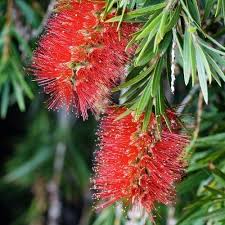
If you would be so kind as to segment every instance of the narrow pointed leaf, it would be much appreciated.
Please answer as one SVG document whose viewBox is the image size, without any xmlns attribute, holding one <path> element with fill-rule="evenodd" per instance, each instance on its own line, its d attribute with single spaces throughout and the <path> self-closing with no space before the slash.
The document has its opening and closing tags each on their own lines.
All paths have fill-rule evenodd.
<svg viewBox="0 0 225 225">
<path fill-rule="evenodd" d="M 208 103 L 208 94 L 207 79 L 204 65 L 202 61 L 202 57 L 201 50 L 198 49 L 201 47 L 197 46 L 196 47 L 196 59 L 197 67 L 199 82 L 203 95 L 205 102 Z"/>
</svg>

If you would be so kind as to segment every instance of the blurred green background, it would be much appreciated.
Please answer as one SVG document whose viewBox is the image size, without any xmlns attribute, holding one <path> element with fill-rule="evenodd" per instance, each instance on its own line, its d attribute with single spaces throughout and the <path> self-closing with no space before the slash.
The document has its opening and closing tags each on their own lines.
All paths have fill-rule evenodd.
<svg viewBox="0 0 225 225">
<path fill-rule="evenodd" d="M 123 215 L 119 205 L 106 209 L 101 212 L 96 213 L 92 206 L 93 205 L 90 188 L 90 178 L 92 171 L 93 153 L 96 147 L 95 134 L 97 127 L 97 121 L 90 116 L 89 120 L 84 122 L 74 115 L 63 112 L 49 112 L 44 103 L 46 98 L 29 73 L 29 64 L 38 39 L 41 34 L 54 2 L 33 0 L 0 0 L 0 139 L 0 173 L 1 177 L 0 184 L 0 224 L 9 225 L 55 225 L 59 224 L 66 225 L 86 225 L 90 224 L 97 225 L 117 225 L 122 224 L 127 225 L 127 217 Z M 171 104 L 177 108 L 182 107 L 183 118 L 187 126 L 191 131 L 192 141 L 190 146 L 187 150 L 189 155 L 190 164 L 187 175 L 178 187 L 177 205 L 168 207 L 156 206 L 157 224 L 165 224 L 169 225 L 178 224 L 188 225 L 193 224 L 199 225 L 210 224 L 225 224 L 225 101 L 225 92 L 224 86 L 211 85 L 209 95 L 209 106 L 204 105 L 198 86 L 185 88 L 182 75 L 176 79 L 176 91 L 174 96 L 169 93 L 168 84 L 165 84 L 165 91 Z M 224 36 L 225 30 L 222 22 L 222 17 L 215 18 L 213 13 L 209 13 L 209 19 L 207 23 L 207 31 L 213 35 L 224 46 Z M 206 7 L 212 2 L 212 12 L 217 1 L 200 1 Z M 177 74 L 183 72 L 177 67 Z M 189 100 L 187 105 L 182 99 Z M 145 224 L 152 224 L 148 220 Z"/>
<path fill-rule="evenodd" d="M 10 1 L 2 0 L 0 4 L 0 112 L 1 116 L 0 125 L 1 140 L 0 145 L 1 152 L 0 156 L 1 166 L 0 200 L 1 224 L 44 224 L 46 220 L 54 220 L 54 209 L 59 216 L 60 224 L 77 224 L 83 218 L 85 225 L 86 214 L 90 214 L 92 205 L 89 189 L 89 178 L 91 173 L 92 155 L 94 148 L 94 135 L 96 128 L 96 121 L 92 117 L 85 123 L 73 115 L 69 115 L 64 112 L 49 112 L 44 104 L 45 98 L 40 90 L 33 81 L 27 70 L 31 59 L 32 52 L 36 45 L 37 37 L 43 32 L 43 28 L 50 8 L 48 1 Z M 53 211 L 52 219 L 47 214 L 51 207 Z"/>
</svg>

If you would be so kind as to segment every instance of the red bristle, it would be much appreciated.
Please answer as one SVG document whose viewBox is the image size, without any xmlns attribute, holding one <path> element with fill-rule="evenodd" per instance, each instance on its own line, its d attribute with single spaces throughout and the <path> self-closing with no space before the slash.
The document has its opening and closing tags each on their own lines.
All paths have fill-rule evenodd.
<svg viewBox="0 0 225 225">
<path fill-rule="evenodd" d="M 119 120 L 115 119 L 127 109 L 123 108 L 117 109 L 111 108 L 106 111 L 106 116 L 102 119 L 100 129 L 98 133 L 100 140 L 100 150 L 96 152 L 96 163 L 94 169 L 96 174 L 93 180 L 95 193 L 95 198 L 100 200 L 99 208 L 112 203 L 118 200 L 127 200 L 130 204 L 137 203 L 141 204 L 149 213 L 154 207 L 154 204 L 158 202 L 166 205 L 173 202 L 175 195 L 175 182 L 181 180 L 186 164 L 185 160 L 183 159 L 185 146 L 188 144 L 188 139 L 186 136 L 179 134 L 179 124 L 174 113 L 168 112 L 167 115 L 171 122 L 172 131 L 171 133 L 163 122 L 161 138 L 158 140 L 155 136 L 156 119 L 153 113 L 146 132 L 142 133 L 142 124 L 143 116 L 137 122 L 131 114 Z"/>
</svg>

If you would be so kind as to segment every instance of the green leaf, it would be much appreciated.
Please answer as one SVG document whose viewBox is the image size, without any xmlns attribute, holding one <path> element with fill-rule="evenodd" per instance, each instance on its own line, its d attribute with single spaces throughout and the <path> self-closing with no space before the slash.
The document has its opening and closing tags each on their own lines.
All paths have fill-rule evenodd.
<svg viewBox="0 0 225 225">
<path fill-rule="evenodd" d="M 213 219 L 218 222 L 220 221 L 218 220 L 225 219 L 224 208 L 219 208 L 221 209 L 214 210 L 208 213 L 204 216 L 203 217 L 202 219 L 207 220 L 211 220 Z"/>
<path fill-rule="evenodd" d="M 207 34 L 202 30 L 201 31 L 204 35 L 205 36 L 213 43 L 223 50 L 224 51 L 225 51 L 225 47 L 222 45 L 209 35 Z"/>
<path fill-rule="evenodd" d="M 155 57 L 156 53 L 154 53 L 152 48 L 150 47 L 148 47 L 146 51 L 145 50 L 144 54 L 139 56 L 138 59 L 136 59 L 134 63 L 135 63 L 135 66 L 141 66 L 145 65 L 149 62 Z"/>
<path fill-rule="evenodd" d="M 197 68 L 199 80 L 200 85 L 203 95 L 205 102 L 208 103 L 208 91 L 207 82 L 206 73 L 204 65 L 204 62 L 202 60 L 202 51 L 200 47 L 198 46 L 200 45 L 195 45 L 196 55 Z"/>
<path fill-rule="evenodd" d="M 217 64 L 213 59 L 214 58 L 210 57 L 207 53 L 207 57 L 209 62 L 214 69 L 224 82 L 225 82 L 225 76 L 221 69 L 220 68 Z"/>
<path fill-rule="evenodd" d="M 140 34 L 137 35 L 135 39 L 136 41 L 140 40 L 148 35 L 149 35 L 150 31 L 151 33 L 153 29 L 154 31 L 159 25 L 162 15 L 162 13 L 161 13 L 152 20 L 151 21 L 140 33 Z"/>
<path fill-rule="evenodd" d="M 135 67 L 131 65 L 129 68 L 128 74 L 126 79 L 129 80 L 133 78 L 142 71 L 145 67 L 146 66 Z"/>
<path fill-rule="evenodd" d="M 118 31 L 123 20 L 125 14 L 126 8 L 128 4 L 128 1 L 126 0 L 122 2 L 125 3 L 123 5 L 121 17 L 118 24 L 117 28 L 117 32 Z"/>
<path fill-rule="evenodd" d="M 177 23 L 179 18 L 180 18 L 180 14 L 181 10 L 182 9 L 180 5 L 175 9 L 176 10 L 170 13 L 170 18 L 171 18 L 167 26 L 166 31 L 167 32 L 171 30 Z"/>
<path fill-rule="evenodd" d="M 153 70 L 154 66 L 152 66 L 144 70 L 138 75 L 124 83 L 113 89 L 114 92 L 121 90 L 137 83 L 143 79 Z"/>
<path fill-rule="evenodd" d="M 146 7 L 142 8 L 126 13 L 123 18 L 125 20 L 131 20 L 131 19 L 139 17 L 145 15 L 149 15 L 155 12 L 156 11 L 161 9 L 165 7 L 166 3 L 160 3 L 158 4 L 153 5 Z M 105 22 L 117 22 L 121 20 L 122 16 L 117 16 L 112 18 L 111 18 Z"/>
<path fill-rule="evenodd" d="M 143 123 L 142 130 L 144 132 L 146 131 L 149 124 L 149 123 L 152 113 L 153 99 L 150 98 L 149 103 L 148 101 L 147 109 L 146 109 Z"/>
<path fill-rule="evenodd" d="M 154 56 L 155 58 L 157 54 L 160 54 L 161 56 L 165 54 L 172 41 L 172 32 L 168 32 L 165 36 L 161 43 L 160 43 L 158 47 L 158 51 L 155 53 L 154 54 L 153 49 L 151 45 L 149 45 L 147 49 L 144 53 L 138 60 L 138 62 L 135 62 L 137 66 L 145 65 L 146 64 L 152 60 L 153 60 Z"/>
<path fill-rule="evenodd" d="M 113 225 L 113 221 L 114 213 L 113 214 L 114 210 L 114 207 L 110 207 L 106 208 L 102 211 L 101 212 L 97 217 L 98 218 L 94 221 L 93 225 Z"/>
<path fill-rule="evenodd" d="M 149 33 L 147 40 L 141 50 L 136 60 L 135 59 L 135 64 L 138 65 L 139 65 L 140 61 L 142 58 L 145 52 L 145 51 L 147 48 L 151 50 L 151 47 L 150 49 L 149 44 L 157 32 L 158 28 L 156 27 L 152 28 L 154 29 Z"/>
<path fill-rule="evenodd" d="M 160 83 L 158 90 L 156 101 L 156 108 L 158 104 L 159 108 L 159 114 L 163 116 L 164 117 L 166 117 L 165 112 L 165 108 L 164 97 L 161 85 Z M 168 122 L 166 121 L 165 121 L 166 123 Z"/>
<path fill-rule="evenodd" d="M 212 76 L 213 78 L 217 83 L 221 88 L 221 82 L 219 77 L 216 72 L 212 69 Z"/>
<path fill-rule="evenodd" d="M 166 123 L 166 125 L 170 132 L 172 132 L 171 123 L 167 115 L 165 114 L 167 113 L 162 112 L 162 115 Z"/>
<path fill-rule="evenodd" d="M 158 45 L 162 40 L 165 34 L 166 29 L 167 21 L 169 14 L 170 13 L 166 10 L 167 11 L 164 11 L 159 25 L 157 34 L 156 35 L 154 43 L 154 51 L 155 51 Z"/>
<path fill-rule="evenodd" d="M 9 94 L 10 90 L 9 83 L 8 81 L 6 82 L 5 83 L 3 87 L 3 90 L 1 98 L 1 117 L 4 118 L 5 118 L 7 113 L 9 102 L 9 96 L 10 92 Z"/>
<path fill-rule="evenodd" d="M 4 85 L 4 84 L 7 80 L 8 79 L 8 75 L 4 72 L 4 73 L 0 71 L 0 89 L 1 91 L 1 86 Z"/>
<path fill-rule="evenodd" d="M 210 84 L 212 81 L 212 77 L 210 67 L 205 54 L 202 48 L 199 46 L 199 50 L 198 48 L 200 55 L 201 53 L 202 59 L 202 61 L 204 65 L 205 69 L 206 72 L 208 76 L 209 82 Z"/>
<path fill-rule="evenodd" d="M 215 167 L 215 168 L 212 169 L 212 173 L 219 177 L 225 182 L 225 173 L 220 170 L 220 169 Z"/>
<path fill-rule="evenodd" d="M 223 0 L 222 2 L 222 9 L 221 9 L 224 22 L 225 25 L 225 2 Z"/>
<path fill-rule="evenodd" d="M 20 71 L 17 64 L 16 64 L 14 60 L 11 60 L 11 64 L 14 69 L 15 75 L 15 76 L 23 89 L 27 96 L 31 99 L 33 99 L 34 96 L 30 87 L 26 82 L 24 78 L 24 76 Z"/>
<path fill-rule="evenodd" d="M 20 110 L 23 112 L 25 111 L 25 105 L 23 93 L 21 88 L 17 82 L 16 83 L 15 79 L 12 79 L 12 84 L 14 89 L 14 93 L 17 100 L 18 105 Z"/>
<path fill-rule="evenodd" d="M 194 146 L 197 147 L 207 147 L 207 148 L 211 146 L 214 146 L 220 144 L 224 145 L 225 141 L 225 133 L 220 133 L 218 134 L 212 135 L 205 137 L 199 138 L 195 141 Z"/>
<path fill-rule="evenodd" d="M 196 54 L 193 42 L 191 42 L 190 51 L 191 57 L 190 55 L 191 61 L 191 66 L 192 82 L 192 86 L 194 86 L 196 78 L 196 67 L 197 69 L 196 60 Z"/>
<path fill-rule="evenodd" d="M 193 22 L 194 20 L 188 9 L 183 0 L 180 0 L 183 10 L 187 15 L 190 21 Z"/>
<path fill-rule="evenodd" d="M 144 79 L 146 80 L 143 80 L 132 86 L 127 90 L 126 91 L 126 92 L 121 95 L 120 98 L 130 98 L 133 94 L 134 96 L 134 97 L 139 95 L 142 91 L 143 93 L 143 90 L 146 86 L 148 82 L 148 79 Z"/>
<path fill-rule="evenodd" d="M 207 202 L 202 205 L 199 205 L 199 207 L 192 210 L 186 215 L 181 217 L 181 218 L 177 223 L 177 225 L 191 225 L 189 224 L 203 225 L 205 224 L 204 221 L 210 218 L 210 213 L 213 217 L 215 212 L 209 213 L 208 212 L 209 207 L 212 205 L 212 202 Z M 222 211 L 221 209 L 220 214 L 222 214 L 221 211 Z"/>
<path fill-rule="evenodd" d="M 218 16 L 222 8 L 222 1 L 224 0 L 218 0 L 217 5 L 215 16 Z"/>
<path fill-rule="evenodd" d="M 200 15 L 198 5 L 196 0 L 188 0 L 187 2 L 189 10 L 189 11 L 196 22 L 200 25 L 201 23 Z"/>
<path fill-rule="evenodd" d="M 212 51 L 207 51 L 210 56 L 219 64 L 221 68 L 224 68 L 225 66 L 225 61 L 224 57 L 223 57 L 216 53 Z"/>
<path fill-rule="evenodd" d="M 205 186 L 205 190 L 206 189 L 212 193 L 212 194 L 217 195 L 224 196 L 225 198 L 225 193 L 222 191 L 218 189 L 213 188 L 209 186 Z"/>
<path fill-rule="evenodd" d="M 136 110 L 136 113 L 137 119 L 145 109 L 145 108 L 149 102 L 150 98 L 151 100 L 151 94 L 150 96 L 152 84 L 152 79 L 151 77 L 148 81 L 147 85 L 143 92 L 143 93 L 140 98 L 139 102 L 138 102 Z"/>
<path fill-rule="evenodd" d="M 160 59 L 157 64 L 154 71 L 152 77 L 153 75 L 152 83 L 151 92 L 151 96 L 154 97 L 155 97 L 159 88 L 161 76 L 163 65 L 163 60 L 164 62 L 163 58 L 160 58 Z"/>
<path fill-rule="evenodd" d="M 199 38 L 198 40 L 200 44 L 201 45 L 209 50 L 210 50 L 218 54 L 225 56 L 225 52 L 223 51 L 221 51 L 215 48 L 211 47 L 205 42 Z"/>
<path fill-rule="evenodd" d="M 158 136 L 159 137 L 155 137 L 159 139 L 160 139 L 162 130 L 162 126 L 161 115 L 161 104 L 159 96 L 157 94 L 155 104 L 155 108 L 156 122 L 157 122 L 156 124 L 156 128 Z"/>
<path fill-rule="evenodd" d="M 164 38 L 160 44 L 158 48 L 159 49 L 158 51 L 162 57 L 164 55 L 172 42 L 172 32 L 170 32 L 166 34 Z"/>
<path fill-rule="evenodd" d="M 198 186 L 202 181 L 203 180 L 209 176 L 209 172 L 206 170 L 202 170 L 196 173 L 191 174 L 181 183 L 177 186 L 177 189 L 178 193 L 183 194 L 187 193 L 188 192 L 189 192 L 191 186 L 193 188 Z"/>
<path fill-rule="evenodd" d="M 215 2 L 214 0 L 206 0 L 204 13 L 204 17 L 207 18 L 209 16 Z"/>
<path fill-rule="evenodd" d="M 200 202 L 203 204 L 198 204 L 198 207 L 196 207 L 183 214 L 179 220 L 178 219 L 177 225 L 188 225 L 193 224 L 192 221 L 196 221 L 197 218 L 201 218 L 201 217 L 205 216 L 208 211 L 208 206 L 209 208 L 210 202 L 208 200 Z M 197 222 L 196 224 L 199 225 L 204 225 L 202 224 Z"/>
<path fill-rule="evenodd" d="M 107 1 L 107 4 L 104 11 L 103 17 L 104 19 L 112 8 L 113 6 L 116 2 L 116 0 L 111 0 L 113 1 Z"/>
<path fill-rule="evenodd" d="M 185 84 L 187 85 L 189 82 L 190 77 L 191 73 L 191 67 L 192 69 L 191 60 L 192 54 L 191 52 L 192 38 L 187 28 L 185 31 L 184 37 L 184 41 L 183 56 L 183 64 L 184 76 Z"/>
<path fill-rule="evenodd" d="M 129 115 L 132 111 L 132 109 L 130 108 L 134 108 L 137 104 L 134 104 L 132 107 L 127 109 L 127 110 L 118 116 L 115 120 L 116 121 L 118 121 L 124 118 Z"/>
<path fill-rule="evenodd" d="M 175 29 L 173 29 L 173 36 L 175 40 L 179 50 L 180 55 L 183 61 L 183 53 L 180 40 L 179 39 L 177 35 L 177 33 Z"/>
</svg>

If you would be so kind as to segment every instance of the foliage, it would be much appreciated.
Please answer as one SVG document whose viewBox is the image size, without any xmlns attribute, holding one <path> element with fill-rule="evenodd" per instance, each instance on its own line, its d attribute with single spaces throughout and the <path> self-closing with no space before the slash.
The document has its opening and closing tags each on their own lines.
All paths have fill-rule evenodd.
<svg viewBox="0 0 225 225">
<path fill-rule="evenodd" d="M 165 114 L 165 110 L 172 105 L 181 103 L 181 99 L 187 96 L 191 98 L 184 106 L 184 118 L 187 122 L 187 127 L 194 131 L 191 144 L 188 149 L 188 157 L 190 164 L 186 178 L 177 188 L 178 193 L 177 204 L 168 208 L 161 206 L 156 207 L 156 212 L 161 216 L 156 220 L 157 224 L 166 224 L 171 218 L 176 220 L 178 224 L 224 224 L 225 220 L 224 212 L 225 188 L 225 152 L 224 147 L 225 141 L 224 87 L 225 49 L 224 44 L 225 4 L 224 0 L 107 0 L 107 5 L 103 17 L 113 11 L 116 15 L 107 21 L 108 23 L 119 22 L 118 31 L 122 21 L 142 24 L 138 32 L 134 34 L 128 46 L 137 45 L 135 57 L 129 68 L 129 72 L 125 81 L 113 90 L 120 93 L 120 103 L 128 107 L 128 111 L 120 115 L 120 119 L 134 110 L 137 118 L 145 111 L 144 130 L 152 110 L 157 115 L 159 133 L 162 116 L 167 122 L 169 127 L 170 123 Z M 38 96 L 37 89 L 26 75 L 26 69 L 32 55 L 32 50 L 39 33 L 43 31 L 44 18 L 49 13 L 47 9 L 49 1 L 2 0 L 0 5 L 0 113 L 2 118 L 9 118 L 15 122 L 17 118 L 13 118 L 6 112 L 16 108 L 15 103 L 29 122 L 23 124 L 25 131 L 20 140 L 12 139 L 15 150 L 4 165 L 5 174 L 0 185 L 1 198 L 5 201 L 10 198 L 10 190 L 16 190 L 12 198 L 19 199 L 33 187 L 33 194 L 29 197 L 30 201 L 21 203 L 23 213 L 12 211 L 13 217 L 9 220 L 13 224 L 33 224 L 37 222 L 42 225 L 47 218 L 46 214 L 51 203 L 47 195 L 46 186 L 53 181 L 58 184 L 63 207 L 62 212 L 62 218 L 67 213 L 65 205 L 72 204 L 76 206 L 82 203 L 82 213 L 78 213 L 76 220 L 82 219 L 84 224 L 127 224 L 127 219 L 119 209 L 119 206 L 108 208 L 99 213 L 94 213 L 91 209 L 91 202 L 89 194 L 89 178 L 91 174 L 91 156 L 93 152 L 93 132 L 95 124 L 93 119 L 83 124 L 79 119 L 68 116 L 62 116 L 63 112 L 56 115 L 42 110 L 44 106 L 39 103 L 43 95 Z M 62 170 L 56 177 L 54 166 L 57 156 L 57 148 L 66 147 Z M 201 90 L 200 94 L 188 90 L 194 90 L 199 85 Z M 170 90 L 175 84 L 175 93 L 171 94 Z M 175 213 L 170 213 L 175 207 Z"/>
<path fill-rule="evenodd" d="M 9 2 L 2 1 L 0 4 L 0 8 L 1 12 L 5 13 L 5 17 L 2 17 L 0 23 L 1 23 L 0 40 L 0 53 L 1 57 L 0 64 L 0 69 L 1 77 L 0 82 L 1 110 L 0 114 L 2 118 L 5 118 L 7 113 L 8 107 L 15 102 L 17 102 L 18 106 L 21 111 L 25 111 L 25 102 L 24 95 L 31 99 L 33 98 L 33 93 L 30 86 L 26 80 L 24 76 L 24 70 L 23 66 L 29 56 L 30 58 L 32 54 L 31 48 L 28 44 L 26 39 L 23 35 L 19 30 L 21 25 L 14 17 L 18 16 L 17 15 L 16 10 L 13 6 L 13 1 L 7 1 Z M 15 1 L 15 7 L 18 7 L 18 11 L 20 8 L 22 13 L 21 17 L 25 17 L 30 24 L 35 26 L 38 22 L 38 19 L 28 4 L 22 1 Z"/>
<path fill-rule="evenodd" d="M 156 115 L 165 117 L 165 109 L 167 104 L 164 95 L 162 84 L 162 80 L 166 80 L 163 76 L 168 77 L 169 81 L 175 73 L 170 68 L 174 62 L 171 59 L 171 51 L 176 51 L 175 47 L 177 46 L 177 54 L 179 58 L 179 63 L 183 70 L 185 84 L 188 85 L 191 77 L 193 87 L 197 81 L 199 82 L 205 102 L 208 103 L 208 85 L 210 85 L 213 78 L 221 87 L 221 80 L 225 82 L 225 77 L 223 72 L 225 48 L 215 39 L 206 33 L 207 27 L 205 23 L 205 15 L 201 19 L 200 10 L 204 10 L 208 14 L 208 0 L 202 5 L 198 5 L 197 0 L 189 1 L 167 1 L 158 3 L 151 1 L 143 1 L 141 7 L 125 13 L 126 9 L 133 8 L 134 2 L 128 4 L 129 1 L 118 1 L 118 7 L 122 10 L 122 14 L 107 21 L 110 22 L 125 20 L 131 22 L 141 21 L 145 24 L 133 35 L 131 42 L 127 45 L 138 44 L 134 65 L 127 77 L 127 81 L 114 90 L 121 90 L 126 88 L 125 93 L 120 97 L 125 99 L 124 105 L 128 106 L 130 110 L 135 110 L 138 118 L 144 112 L 150 116 L 153 106 Z M 218 10 L 219 4 L 225 5 L 218 0 L 217 10 L 214 16 L 219 15 Z M 110 0 L 108 10 L 113 6 Z M 140 5 L 140 0 L 136 4 Z M 204 31 L 202 27 L 204 24 Z"/>
</svg>

